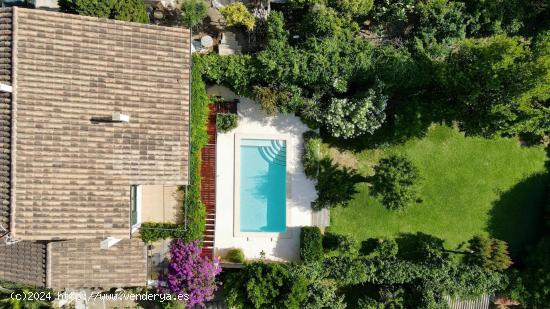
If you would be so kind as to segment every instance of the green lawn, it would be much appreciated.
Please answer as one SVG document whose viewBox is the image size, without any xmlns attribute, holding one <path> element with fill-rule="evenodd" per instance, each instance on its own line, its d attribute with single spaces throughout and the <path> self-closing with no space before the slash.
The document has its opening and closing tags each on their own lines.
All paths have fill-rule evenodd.
<svg viewBox="0 0 550 309">
<path fill-rule="evenodd" d="M 531 240 L 535 240 L 541 228 L 541 212 L 544 199 L 546 178 L 544 171 L 546 153 L 542 147 L 521 147 L 516 139 L 488 139 L 473 137 L 465 137 L 455 129 L 439 125 L 431 128 L 425 138 L 412 140 L 402 145 L 392 146 L 385 149 L 367 150 L 355 155 L 355 166 L 365 175 L 371 174 L 372 167 L 380 157 L 393 153 L 404 153 L 419 167 L 423 180 L 418 191 L 423 203 L 410 206 L 403 214 L 389 211 L 382 207 L 377 200 L 370 195 L 368 185 L 364 184 L 358 185 L 359 192 L 347 208 L 332 209 L 330 231 L 354 235 L 359 241 L 374 237 L 392 237 L 399 234 L 420 231 L 445 239 L 447 249 L 456 249 L 475 234 L 488 233 L 509 243 L 512 252 L 518 254 Z"/>
</svg>

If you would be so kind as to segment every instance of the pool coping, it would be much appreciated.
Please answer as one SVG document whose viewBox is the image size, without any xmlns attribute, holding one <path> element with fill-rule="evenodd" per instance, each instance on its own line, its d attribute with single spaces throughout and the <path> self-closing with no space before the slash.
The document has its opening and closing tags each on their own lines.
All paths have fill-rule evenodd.
<svg viewBox="0 0 550 309">
<path fill-rule="evenodd" d="M 233 204 L 233 237 L 240 237 L 267 238 L 292 238 L 292 232 L 289 228 L 290 216 L 290 210 L 288 201 L 290 197 L 290 184 L 291 178 L 288 172 L 289 158 L 292 153 L 292 148 L 290 145 L 291 136 L 288 134 L 266 134 L 244 133 L 236 133 L 234 136 L 234 180 L 233 195 L 234 199 Z M 286 151 L 285 184 L 286 188 L 285 205 L 286 219 L 285 226 L 287 230 L 286 232 L 244 232 L 240 231 L 240 191 L 237 189 L 240 188 L 240 142 L 242 139 L 283 140 L 285 141 Z"/>
</svg>

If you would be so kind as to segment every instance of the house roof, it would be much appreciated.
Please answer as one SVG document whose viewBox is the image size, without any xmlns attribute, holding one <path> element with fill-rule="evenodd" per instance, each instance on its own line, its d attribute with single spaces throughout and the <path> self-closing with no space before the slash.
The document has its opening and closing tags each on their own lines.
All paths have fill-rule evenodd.
<svg viewBox="0 0 550 309">
<path fill-rule="evenodd" d="M 0 29 L 13 27 L 11 52 L 13 57 L 11 106 L 13 113 L 11 132 L 11 183 L 6 182 L 4 164 L 8 157 L 0 157 L 0 197 L 5 205 L 5 188 L 11 184 L 11 235 L 20 240 L 92 239 L 99 237 L 129 238 L 130 229 L 130 184 L 184 185 L 188 182 L 189 115 L 190 32 L 186 29 L 154 26 L 37 10 L 13 8 L 13 20 L 2 18 Z M 130 115 L 130 123 L 104 123 L 91 120 L 111 117 L 114 111 Z M 0 145 L 4 155 L 9 144 L 1 138 Z M 5 125 L 9 116 L 2 113 L 0 124 Z M 5 206 L 0 206 L 0 217 L 5 221 Z"/>
<path fill-rule="evenodd" d="M 124 239 L 108 249 L 100 249 L 99 241 L 79 240 L 52 242 L 48 245 L 48 287 L 56 289 L 75 288 L 102 288 L 121 287 L 144 286 L 147 278 L 147 253 L 145 244 L 139 239 Z"/>
<path fill-rule="evenodd" d="M 6 92 L 0 92 L 0 224 L 5 229 L 9 229 L 10 209 L 10 172 L 11 140 L 11 94 Z M 11 57 L 12 15 L 12 9 L 0 9 L 0 82 L 11 86 Z"/>
<path fill-rule="evenodd" d="M 27 284 L 44 287 L 46 283 L 46 244 L 42 242 L 23 241 L 10 245 L 0 244 L 0 279 L 3 280 Z"/>
</svg>

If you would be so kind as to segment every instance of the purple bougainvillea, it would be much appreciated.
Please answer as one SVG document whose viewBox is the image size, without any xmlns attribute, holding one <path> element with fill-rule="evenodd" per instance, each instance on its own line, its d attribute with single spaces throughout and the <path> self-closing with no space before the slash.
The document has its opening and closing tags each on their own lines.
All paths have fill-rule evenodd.
<svg viewBox="0 0 550 309">
<path fill-rule="evenodd" d="M 186 245 L 180 240 L 174 240 L 170 247 L 171 259 L 168 268 L 167 274 L 160 277 L 160 289 L 162 293 L 181 294 L 187 294 L 187 307 L 192 307 L 196 305 L 204 305 L 204 301 L 212 299 L 217 287 L 215 279 L 216 275 L 222 271 L 216 259 L 213 261 L 200 255 L 201 250 L 198 245 L 197 240 Z"/>
</svg>

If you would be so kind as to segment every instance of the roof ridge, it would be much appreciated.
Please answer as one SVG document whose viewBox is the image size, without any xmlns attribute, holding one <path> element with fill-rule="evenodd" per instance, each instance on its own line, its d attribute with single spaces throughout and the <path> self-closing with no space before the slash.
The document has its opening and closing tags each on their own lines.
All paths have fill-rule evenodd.
<svg viewBox="0 0 550 309">
<path fill-rule="evenodd" d="M 33 9 L 18 7 L 13 6 L 13 10 L 31 14 L 34 15 L 48 15 L 57 17 L 65 19 L 86 20 L 96 22 L 110 23 L 133 26 L 151 29 L 163 30 L 175 32 L 186 32 L 190 33 L 192 31 L 188 28 L 179 26 L 173 27 L 160 25 L 139 23 L 140 22 L 124 21 L 100 17 L 75 14 L 53 11 L 44 10 L 38 9 Z"/>
</svg>

